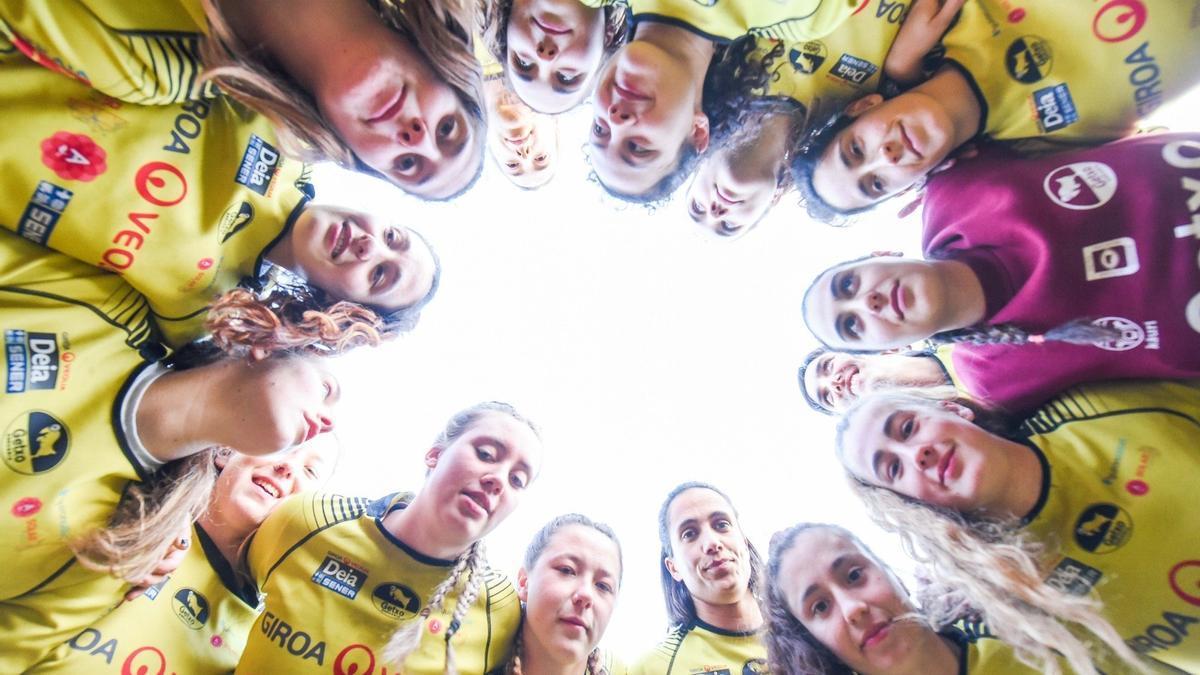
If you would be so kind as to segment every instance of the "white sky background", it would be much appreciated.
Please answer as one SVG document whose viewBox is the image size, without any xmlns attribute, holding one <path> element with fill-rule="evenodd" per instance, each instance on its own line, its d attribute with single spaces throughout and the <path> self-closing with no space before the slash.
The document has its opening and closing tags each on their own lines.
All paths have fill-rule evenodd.
<svg viewBox="0 0 1200 675">
<path fill-rule="evenodd" d="M 795 370 L 815 343 L 799 317 L 802 294 L 819 269 L 874 250 L 899 250 L 919 256 L 920 213 L 898 222 L 894 214 L 906 200 L 897 199 L 850 228 L 841 230 L 810 222 L 789 194 L 755 231 L 732 243 L 707 234 L 687 217 L 680 198 L 655 214 L 608 199 L 599 185 L 586 181 L 589 170 L 580 150 L 592 113 L 588 105 L 560 117 L 559 172 L 547 186 L 528 193 L 509 184 L 489 158 L 482 181 L 470 193 L 450 204 L 426 204 L 375 181 L 326 167 L 317 169 L 318 200 L 393 214 L 396 221 L 417 228 L 433 243 L 444 265 L 442 287 L 414 332 L 376 350 L 358 350 L 336 364 L 344 392 L 336 426 L 344 451 L 330 491 L 374 497 L 396 490 L 419 490 L 423 480 L 422 456 L 451 414 L 480 400 L 508 400 L 541 426 L 547 450 L 545 465 L 518 510 L 487 539 L 491 564 L 514 577 L 532 534 L 555 515 L 575 511 L 610 524 L 621 538 L 626 566 L 620 599 L 603 643 L 630 662 L 660 640 L 667 626 L 658 570 L 657 512 L 668 490 L 684 480 L 707 480 L 731 494 L 745 530 L 765 558 L 771 533 L 801 521 L 834 522 L 850 528 L 906 578 L 912 569 L 894 537 L 874 527 L 847 488 L 832 451 L 834 420 L 809 409 L 798 388 Z M 1158 116 L 1176 130 L 1198 129 L 1199 89 Z"/>
</svg>

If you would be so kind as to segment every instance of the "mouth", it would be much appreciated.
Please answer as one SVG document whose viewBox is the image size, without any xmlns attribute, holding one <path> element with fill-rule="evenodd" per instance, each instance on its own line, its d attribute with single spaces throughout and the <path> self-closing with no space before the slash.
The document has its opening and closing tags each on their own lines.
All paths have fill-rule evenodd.
<svg viewBox="0 0 1200 675">
<path fill-rule="evenodd" d="M 366 119 L 367 124 L 375 124 L 387 121 L 395 117 L 402 110 L 407 97 L 408 92 L 406 86 L 402 86 L 401 91 L 383 105 L 381 109 L 378 109 L 374 115 Z"/>
<path fill-rule="evenodd" d="M 855 395 L 859 395 L 860 382 L 859 369 L 856 365 L 850 364 L 843 368 L 842 375 L 842 381 L 845 385 L 846 390 Z"/>
<path fill-rule="evenodd" d="M 589 632 L 587 625 L 580 617 L 574 616 L 566 616 L 560 618 L 559 621 L 569 627 L 577 628 L 585 634 Z"/>
<path fill-rule="evenodd" d="M 891 293 L 891 306 L 901 322 L 905 320 L 905 313 L 901 305 L 902 300 L 899 281 L 897 279 L 894 283 Z"/>
<path fill-rule="evenodd" d="M 871 626 L 864 635 L 860 648 L 864 650 L 877 644 L 886 638 L 890 630 L 891 622 L 882 622 Z"/>
<path fill-rule="evenodd" d="M 651 100 L 651 97 L 634 88 L 623 85 L 614 80 L 613 85 L 614 88 L 621 97 L 629 100 L 642 101 L 647 101 Z"/>
<path fill-rule="evenodd" d="M 541 18 L 534 16 L 532 20 L 544 33 L 555 35 L 564 35 L 569 34 L 573 31 L 565 24 L 548 17 L 541 17 Z"/>
<path fill-rule="evenodd" d="M 951 448 L 948 452 L 944 454 L 938 466 L 938 480 L 944 488 L 946 481 L 946 476 L 949 472 L 956 450 L 955 448 Z"/>
<path fill-rule="evenodd" d="M 907 150 L 920 159 L 924 158 L 923 154 L 917 150 L 903 123 L 901 122 L 897 122 L 901 138 Z"/>
<path fill-rule="evenodd" d="M 472 507 L 472 511 L 476 517 L 485 517 L 491 515 L 491 506 L 486 496 L 481 492 L 470 490 L 465 490 L 460 493 L 467 498 L 467 504 Z"/>
<path fill-rule="evenodd" d="M 707 572 L 712 572 L 725 570 L 733 567 L 733 559 L 718 559 L 708 564 L 704 569 Z"/>
<path fill-rule="evenodd" d="M 320 433 L 321 427 L 318 423 L 312 420 L 305 414 L 303 421 L 305 425 L 304 430 L 303 442 L 307 442 L 311 440 Z"/>
<path fill-rule="evenodd" d="M 714 184 L 714 188 L 716 193 L 721 200 L 731 205 L 741 203 L 743 200 L 734 199 L 728 195 L 723 191 L 719 185 Z"/>
<path fill-rule="evenodd" d="M 336 261 L 347 248 L 350 241 L 351 229 L 348 223 L 342 222 L 331 228 L 326 237 L 326 243 L 330 251 L 330 256 L 332 260 Z"/>
<path fill-rule="evenodd" d="M 265 493 L 274 499 L 278 499 L 282 497 L 282 490 L 274 483 L 266 479 L 258 477 L 251 478 L 253 484 Z"/>
</svg>

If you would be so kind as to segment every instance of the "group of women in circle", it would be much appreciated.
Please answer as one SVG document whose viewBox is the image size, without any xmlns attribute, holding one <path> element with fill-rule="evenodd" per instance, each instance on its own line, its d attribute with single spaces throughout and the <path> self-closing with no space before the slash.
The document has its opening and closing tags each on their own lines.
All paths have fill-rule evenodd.
<svg viewBox="0 0 1200 675">
<path fill-rule="evenodd" d="M 0 0 L 0 91 L 9 129 L 0 142 L 4 204 L 0 206 L 0 309 L 6 355 L 1 536 L 11 559 L 0 585 L 0 670 L 7 672 L 446 672 L 831 673 L 1200 672 L 1200 540 L 1188 485 L 1200 472 L 1200 265 L 1200 132 L 1134 134 L 1140 119 L 1198 80 L 1200 5 L 1193 0 L 1040 3 L 1017 0 L 335 0 L 316 2 L 161 0 L 150 2 Z M 824 346 L 804 360 L 798 383 L 813 408 L 839 415 L 836 451 L 856 492 L 882 527 L 899 534 L 922 568 L 913 593 L 848 530 L 804 522 L 775 535 L 766 561 L 743 533 L 734 504 L 717 486 L 685 481 L 668 495 L 659 514 L 660 570 L 671 630 L 656 650 L 627 666 L 599 646 L 620 592 L 624 560 L 614 531 L 577 513 L 556 517 L 535 536 L 514 582 L 488 566 L 482 540 L 514 510 L 547 458 L 535 425 L 506 403 L 484 402 L 454 415 L 423 455 L 424 486 L 374 500 L 317 493 L 343 452 L 330 437 L 342 388 L 322 360 L 411 330 L 438 289 L 442 264 L 422 233 L 364 212 L 316 202 L 307 161 L 327 161 L 386 180 L 419 199 L 451 200 L 477 182 L 486 148 L 513 183 L 533 190 L 550 177 L 559 144 L 551 116 L 590 102 L 595 109 L 585 151 L 601 188 L 624 200 L 659 205 L 684 188 L 689 218 L 721 237 L 743 236 L 793 189 L 814 218 L 839 225 L 894 195 L 923 201 L 923 260 L 872 255 L 823 270 L 804 294 L 803 318 Z"/>
</svg>

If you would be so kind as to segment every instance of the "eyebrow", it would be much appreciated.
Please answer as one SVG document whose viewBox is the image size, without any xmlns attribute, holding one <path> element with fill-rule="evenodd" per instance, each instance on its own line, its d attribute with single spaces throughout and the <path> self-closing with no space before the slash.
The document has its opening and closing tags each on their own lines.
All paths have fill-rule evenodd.
<svg viewBox="0 0 1200 675">
<path fill-rule="evenodd" d="M 843 554 L 834 560 L 830 566 L 830 570 L 836 570 L 843 566 L 851 556 L 850 554 Z M 802 602 L 806 602 L 810 596 L 817 592 L 819 589 L 818 585 L 815 583 L 808 586 L 802 597 Z"/>
<path fill-rule="evenodd" d="M 493 436 L 485 435 L 476 439 L 475 443 L 487 443 L 495 446 L 500 455 L 508 455 L 512 453 L 511 448 L 502 441 Z M 519 460 L 515 465 L 516 468 L 523 470 L 527 473 L 533 473 L 530 465 L 524 460 Z"/>
</svg>

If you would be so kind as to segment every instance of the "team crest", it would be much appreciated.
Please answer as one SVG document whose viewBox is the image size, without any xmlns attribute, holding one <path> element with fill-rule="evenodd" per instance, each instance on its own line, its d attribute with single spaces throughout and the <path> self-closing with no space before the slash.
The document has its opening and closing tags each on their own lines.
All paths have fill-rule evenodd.
<svg viewBox="0 0 1200 675">
<path fill-rule="evenodd" d="M 1133 534 L 1133 522 L 1131 516 L 1122 508 L 1112 503 L 1102 502 L 1093 504 L 1085 509 L 1077 519 L 1074 530 L 1074 539 L 1079 546 L 1090 552 L 1102 555 L 1109 553 L 1123 546 Z"/>
<path fill-rule="evenodd" d="M 222 244 L 249 225 L 255 214 L 253 206 L 248 201 L 243 201 L 239 204 L 231 206 L 225 210 L 220 219 L 219 232 Z"/>
<path fill-rule="evenodd" d="M 1070 210 L 1089 210 L 1098 208 L 1109 202 L 1114 195 L 1118 186 L 1118 179 L 1112 168 L 1101 162 L 1086 161 L 1063 165 L 1050 172 L 1044 180 L 1043 187 L 1047 196 L 1057 205 Z"/>
<path fill-rule="evenodd" d="M 209 602 L 203 595 L 191 588 L 182 588 L 172 597 L 172 605 L 176 615 L 184 625 L 193 630 L 199 630 L 206 622 L 210 612 Z"/>
<path fill-rule="evenodd" d="M 420 597 L 410 588 L 402 584 L 393 582 L 386 582 L 376 586 L 372 593 L 372 602 L 378 610 L 387 616 L 404 620 L 416 616 L 421 608 Z"/>
<path fill-rule="evenodd" d="M 789 50 L 788 58 L 795 71 L 803 74 L 810 75 L 818 71 L 828 58 L 828 52 L 826 47 L 822 42 L 813 40 L 802 44 Z"/>
<path fill-rule="evenodd" d="M 1093 341 L 1094 346 L 1110 351 L 1126 351 L 1134 349 L 1142 345 L 1146 338 L 1146 332 L 1139 324 L 1123 317 L 1111 316 L 1101 318 L 1091 321 L 1093 325 L 1113 328 L 1120 331 L 1120 336 L 1103 340 Z"/>
<path fill-rule="evenodd" d="M 742 675 L 765 675 L 769 672 L 768 669 L 766 660 L 761 658 L 755 658 L 746 661 L 742 669 Z"/>
<path fill-rule="evenodd" d="M 1005 62 L 1007 72 L 1014 80 L 1026 84 L 1031 84 L 1039 81 L 1051 72 L 1052 62 L 1052 53 L 1048 42 L 1037 36 L 1024 36 L 1014 40 L 1006 51 Z"/>
<path fill-rule="evenodd" d="M 64 459 L 69 450 L 70 434 L 66 425 L 54 416 L 43 411 L 34 410 L 22 414 L 7 427 L 4 436 L 4 462 L 15 472 L 27 475 L 36 475 L 52 470 Z"/>
</svg>

